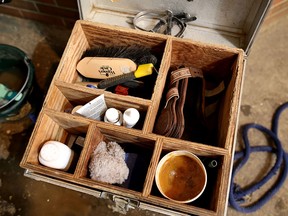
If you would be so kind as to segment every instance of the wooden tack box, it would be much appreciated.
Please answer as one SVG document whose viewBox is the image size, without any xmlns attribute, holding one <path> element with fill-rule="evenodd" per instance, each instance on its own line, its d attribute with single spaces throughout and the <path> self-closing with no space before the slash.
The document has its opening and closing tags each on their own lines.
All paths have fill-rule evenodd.
<svg viewBox="0 0 288 216">
<path fill-rule="evenodd" d="M 184 38 L 178 38 L 171 36 L 141 31 L 132 29 L 127 19 L 141 10 L 148 10 L 153 8 L 154 1 L 148 1 L 144 4 L 139 1 L 97 1 L 79 1 L 79 11 L 83 19 L 76 22 L 50 87 L 21 163 L 21 167 L 26 169 L 25 175 L 29 177 L 93 195 L 100 198 L 110 198 L 125 211 L 131 208 L 145 209 L 171 215 L 225 215 L 227 210 L 231 171 L 232 167 L 241 94 L 246 57 L 257 31 L 270 4 L 270 1 L 233 1 L 233 5 L 230 1 L 183 1 L 176 5 L 173 1 L 160 1 L 158 10 L 163 11 L 169 9 L 181 12 L 185 11 L 197 16 L 195 23 L 189 24 Z M 154 125 L 161 108 L 161 101 L 165 100 L 165 90 L 170 69 L 182 65 L 195 67 L 211 73 L 215 76 L 226 80 L 225 92 L 221 99 L 220 109 L 218 116 L 217 136 L 212 143 L 204 143 L 193 140 L 186 140 L 167 137 L 154 133 Z M 147 87 L 148 97 L 118 95 L 101 89 L 91 89 L 79 84 L 83 79 L 75 69 L 84 51 L 92 47 L 125 46 L 134 44 L 151 48 L 152 52 L 161 60 L 157 69 L 158 73 L 153 83 Z M 155 181 L 155 173 L 158 162 L 165 154 L 175 150 L 186 150 L 195 154 L 200 158 L 217 159 L 219 165 L 211 171 L 207 170 L 208 177 L 205 191 L 197 200 L 188 204 L 182 204 L 171 201 L 163 197 L 158 191 Z M 125 148 L 132 148 L 143 155 L 146 163 L 138 169 L 137 179 L 131 177 L 137 184 L 126 186 L 112 185 L 92 180 L 89 176 L 88 166 L 92 151 L 96 148 L 97 144 L 102 140 L 109 141 L 115 141 Z M 135 128 L 128 128 L 70 114 L 65 111 L 79 105 L 83 105 L 104 93 L 107 106 L 116 108 L 122 111 L 133 106 L 140 111 L 140 119 Z M 69 141 L 74 136 L 80 136 L 85 137 L 84 146 L 71 146 L 77 154 L 75 166 L 67 171 L 56 170 L 41 165 L 38 160 L 38 155 L 43 143 L 49 140 L 56 140 L 68 145 Z M 216 21 L 222 23 L 225 17 L 225 25 L 216 24 L 212 22 L 217 14 L 221 17 Z M 234 11 L 237 7 L 245 10 L 242 14 L 231 12 L 231 6 Z M 223 14 L 215 13 L 215 9 L 221 9 Z M 191 92 L 187 92 L 188 99 Z M 226 17 L 231 16 L 231 21 Z M 202 11 L 207 9 L 208 13 Z"/>
</svg>

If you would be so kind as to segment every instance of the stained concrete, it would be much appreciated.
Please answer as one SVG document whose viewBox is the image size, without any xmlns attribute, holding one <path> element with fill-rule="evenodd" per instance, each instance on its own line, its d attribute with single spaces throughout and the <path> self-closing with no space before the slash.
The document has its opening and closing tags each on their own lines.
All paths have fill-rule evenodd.
<svg viewBox="0 0 288 216">
<path fill-rule="evenodd" d="M 288 50 L 288 30 L 287 26 L 288 22 L 288 17 L 287 15 L 272 23 L 263 26 L 256 38 L 255 42 L 248 57 L 247 65 L 244 83 L 239 122 L 240 129 L 238 134 L 237 149 L 241 148 L 244 145 L 241 137 L 241 126 L 250 123 L 257 123 L 270 129 L 272 117 L 277 107 L 288 101 L 288 72 L 287 68 L 288 64 L 287 58 Z M 242 186 L 248 186 L 262 179 L 267 172 L 275 162 L 275 155 L 264 153 L 252 154 L 248 162 L 239 173 L 236 178 L 236 182 Z M 274 216 L 281 216 L 288 215 L 288 178 L 282 187 L 270 201 L 259 210 L 249 215 L 255 216 L 265 215 Z M 288 151 L 288 138 L 287 134 L 288 124 L 288 109 L 282 113 L 279 125 L 279 137 L 285 150 Z M 271 145 L 271 141 L 267 141 L 266 137 L 258 131 L 253 129 L 248 135 L 252 146 L 261 145 Z M 269 190 L 276 179 L 277 174 L 268 184 L 248 197 L 246 200 L 252 203 Z M 228 215 L 233 216 L 243 215 L 229 208 Z"/>
<path fill-rule="evenodd" d="M 17 122 L 1 123 L 0 128 L 0 216 L 8 215 L 44 215 L 64 215 L 68 216 L 77 215 L 89 216 L 96 215 L 120 215 L 113 211 L 113 206 L 111 202 L 78 192 L 39 181 L 32 180 L 23 176 L 24 171 L 19 165 L 32 130 L 33 124 L 30 119 L 25 118 Z M 274 110 L 281 104 L 288 100 L 288 76 L 287 72 L 288 38 L 288 16 L 284 16 L 278 20 L 263 26 L 256 39 L 248 58 L 239 119 L 239 126 L 254 122 L 269 128 Z M 46 92 L 70 34 L 70 30 L 44 25 L 27 20 L 6 16 L 0 14 L 0 43 L 13 45 L 21 49 L 30 56 L 35 66 L 36 72 L 35 76 L 39 86 L 40 100 L 44 98 Z M 267 154 L 262 153 L 258 155 L 252 155 L 248 163 L 236 178 L 236 182 L 243 187 L 260 179 L 267 171 L 275 161 L 275 157 Z M 281 216 L 288 215 L 288 185 L 286 180 L 284 185 L 272 199 L 263 208 L 249 215 L 255 216 L 266 215 Z M 279 132 L 279 136 L 283 143 L 285 149 L 288 150 L 288 138 L 287 133 L 288 111 L 285 111 L 281 118 Z M 249 135 L 252 145 L 270 144 L 261 133 L 253 130 Z M 149 211 L 131 210 L 126 215 L 161 215 Z M 268 185 L 247 198 L 252 201 L 267 190 Z M 228 207 L 227 216 L 238 216 L 245 215 Z M 243 145 L 239 128 L 237 150 Z"/>
</svg>

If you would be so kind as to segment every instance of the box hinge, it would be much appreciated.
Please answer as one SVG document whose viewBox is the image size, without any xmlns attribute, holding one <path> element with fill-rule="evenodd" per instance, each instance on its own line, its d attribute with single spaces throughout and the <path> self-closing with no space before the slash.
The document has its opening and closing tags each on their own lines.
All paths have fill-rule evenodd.
<svg viewBox="0 0 288 216">
<path fill-rule="evenodd" d="M 114 202 L 115 204 L 115 206 L 110 206 L 113 210 L 114 211 L 124 214 L 125 214 L 131 209 L 135 209 L 139 207 L 139 201 L 134 199 L 128 198 L 113 194 L 106 192 L 102 192 L 100 197 L 106 199 L 108 199 Z"/>
</svg>

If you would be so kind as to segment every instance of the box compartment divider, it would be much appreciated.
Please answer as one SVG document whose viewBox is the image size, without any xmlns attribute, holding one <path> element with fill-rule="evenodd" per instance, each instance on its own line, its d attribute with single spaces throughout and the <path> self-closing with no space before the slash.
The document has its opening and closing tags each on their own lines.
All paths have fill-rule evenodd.
<svg viewBox="0 0 288 216">
<path fill-rule="evenodd" d="M 233 71 L 231 81 L 228 86 L 226 92 L 224 99 L 221 104 L 220 115 L 220 119 L 223 120 L 219 122 L 219 128 L 227 128 L 227 130 L 219 130 L 218 141 L 224 141 L 223 147 L 230 150 L 231 154 L 234 149 L 234 144 L 232 145 L 235 135 L 239 114 L 235 116 L 235 113 L 239 113 L 240 104 L 241 102 L 240 100 L 242 92 L 241 91 L 243 83 L 244 71 L 243 65 L 244 59 L 244 53 L 240 52 L 231 69 Z"/>
<path fill-rule="evenodd" d="M 173 138 L 169 138 L 167 136 L 164 140 L 165 144 L 163 147 L 164 149 L 171 150 L 185 150 L 193 152 L 193 153 L 198 155 L 205 156 L 213 154 L 218 155 L 225 155 L 229 154 L 229 151 L 226 149 L 218 147 L 212 146 L 207 146 L 209 145 L 194 142 L 190 142 L 185 140 L 181 140 Z"/>
<path fill-rule="evenodd" d="M 226 205 L 228 201 L 229 192 L 230 188 L 230 178 L 227 178 L 227 176 L 230 176 L 231 168 L 232 170 L 231 162 L 232 158 L 231 155 L 225 155 L 223 159 L 223 163 L 220 169 L 217 181 L 217 185 L 215 188 L 215 196 L 214 196 L 211 204 L 214 206 L 212 206 L 220 215 L 224 215 L 226 211 Z"/>
<path fill-rule="evenodd" d="M 74 179 L 76 183 L 80 184 L 86 187 L 91 188 L 98 190 L 107 192 L 113 194 L 125 197 L 139 200 L 139 197 L 141 197 L 143 193 L 139 192 L 125 188 L 121 188 L 121 187 L 104 183 L 90 180 L 87 178 L 76 178 L 78 179 Z"/>
<path fill-rule="evenodd" d="M 38 130 L 44 120 L 43 118 L 44 114 L 44 112 L 40 112 L 37 119 L 35 124 L 34 129 L 31 134 L 29 141 L 29 142 L 24 153 L 21 161 L 20 164 L 21 168 L 23 166 L 25 167 L 28 163 L 27 161 L 29 153 L 31 152 L 31 150 L 33 147 L 32 143 L 35 138 L 38 134 Z M 43 111 L 43 108 L 42 109 Z"/>
<path fill-rule="evenodd" d="M 81 25 L 84 32 L 89 44 L 90 44 L 90 47 L 96 46 L 107 47 L 108 44 L 114 44 L 118 45 L 125 46 L 131 45 L 131 41 L 134 44 L 142 45 L 150 47 L 155 46 L 166 41 L 168 37 L 165 35 L 155 34 L 151 32 L 146 32 L 140 31 L 133 29 L 129 29 L 122 27 L 114 25 L 112 26 L 99 23 L 93 23 L 86 21 L 81 20 Z M 95 30 L 97 31 L 97 35 L 95 35 Z"/>
<path fill-rule="evenodd" d="M 147 201 L 154 203 L 157 206 L 159 206 L 176 211 L 187 213 L 190 215 L 197 215 L 214 216 L 218 214 L 215 211 L 190 205 L 177 203 L 175 202 L 171 202 L 171 201 L 167 199 L 161 198 L 154 196 L 150 195 L 152 196 L 146 197 Z"/>
<path fill-rule="evenodd" d="M 82 176 L 82 173 L 87 173 L 88 167 L 85 165 L 84 165 L 86 161 L 87 159 L 88 161 L 89 157 L 96 146 L 92 144 L 98 142 L 98 144 L 100 140 L 103 139 L 103 136 L 97 128 L 97 124 L 93 123 L 92 122 L 89 126 L 85 139 L 83 149 L 80 156 L 74 175 L 75 178 L 78 178 Z"/>
<path fill-rule="evenodd" d="M 53 83 L 53 87 L 49 88 L 48 95 L 47 95 L 43 104 L 43 108 L 47 108 L 59 111 L 62 110 L 64 110 L 64 106 L 71 107 L 72 105 L 69 101 L 55 85 Z M 52 82 L 54 83 L 54 79 Z"/>
<path fill-rule="evenodd" d="M 150 195 L 152 188 L 156 171 L 157 166 L 160 156 L 162 149 L 163 143 L 163 139 L 161 138 L 157 138 L 154 149 L 152 158 L 150 162 L 149 168 L 146 176 L 145 183 L 142 196 L 147 197 Z"/>
<path fill-rule="evenodd" d="M 163 92 L 165 85 L 165 81 L 167 78 L 168 71 L 169 71 L 172 52 L 172 39 L 170 38 L 166 41 L 166 45 L 164 51 L 163 56 L 155 85 L 151 100 L 153 102 L 152 103 L 148 110 L 145 123 L 143 129 L 144 133 L 149 133 L 153 131 L 153 129 L 156 117 L 155 113 L 159 112 L 158 111 L 161 99 L 163 96 Z"/>
<path fill-rule="evenodd" d="M 83 53 L 83 50 L 89 49 L 89 45 L 88 41 L 85 36 L 85 32 L 83 31 L 82 26 L 79 22 L 76 22 L 71 34 L 71 35 L 68 41 L 60 62 L 55 74 L 54 79 L 56 79 L 71 83 L 78 81 L 82 81 L 82 80 L 81 76 L 80 78 L 76 69 L 77 64 Z"/>
<path fill-rule="evenodd" d="M 101 90 L 87 88 L 76 84 L 70 84 L 60 81 L 56 81 L 55 84 L 56 86 L 64 96 L 67 100 L 66 101 L 67 105 L 64 104 L 62 109 L 63 111 L 68 108 L 72 108 L 74 104 L 75 105 L 84 105 L 104 93 L 105 100 L 108 107 L 112 107 L 120 109 L 131 107 L 138 109 L 141 112 L 147 112 L 147 107 L 151 106 L 151 100 L 144 99 L 131 96 L 127 96 L 119 95 L 108 92 Z"/>
</svg>

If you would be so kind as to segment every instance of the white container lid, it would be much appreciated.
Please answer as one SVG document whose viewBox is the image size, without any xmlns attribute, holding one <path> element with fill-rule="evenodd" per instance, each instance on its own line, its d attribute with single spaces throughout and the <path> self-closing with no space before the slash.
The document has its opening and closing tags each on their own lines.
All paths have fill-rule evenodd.
<svg viewBox="0 0 288 216">
<path fill-rule="evenodd" d="M 108 121 L 112 123 L 114 123 L 118 121 L 119 119 L 119 113 L 117 109 L 113 108 L 109 108 L 105 113 L 105 115 Z"/>
</svg>

